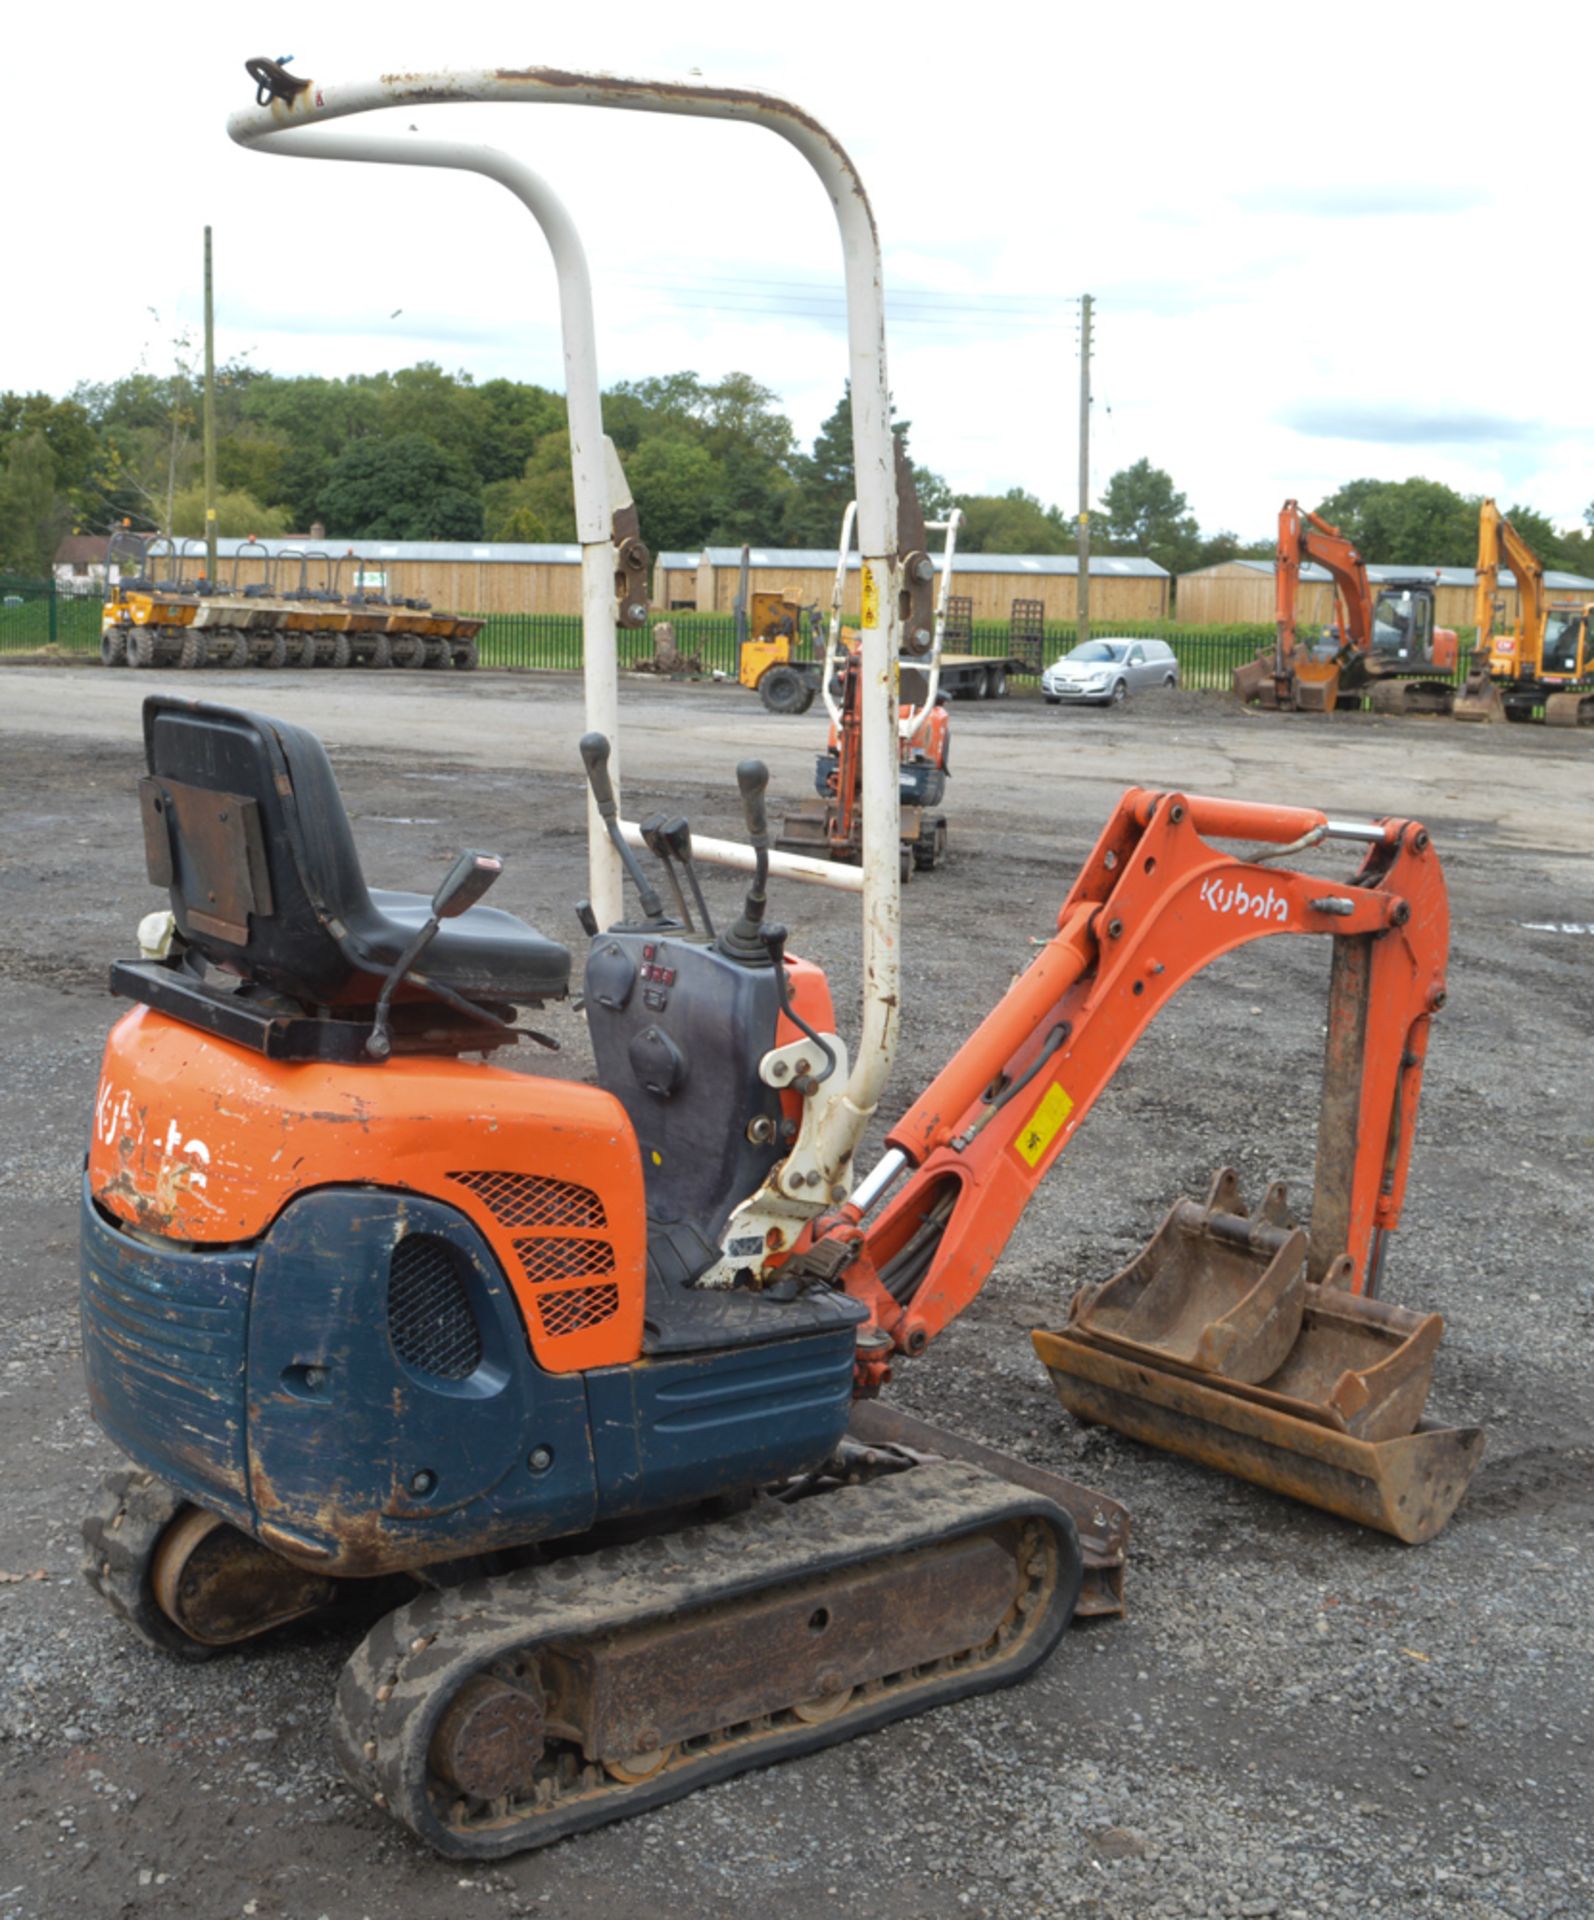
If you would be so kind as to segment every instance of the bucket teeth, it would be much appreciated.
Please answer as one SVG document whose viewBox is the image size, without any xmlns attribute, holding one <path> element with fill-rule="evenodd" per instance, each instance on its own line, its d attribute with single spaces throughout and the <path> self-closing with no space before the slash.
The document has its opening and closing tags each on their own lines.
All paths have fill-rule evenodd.
<svg viewBox="0 0 1594 1920">
<path fill-rule="evenodd" d="M 1075 1296 L 1067 1328 L 1032 1336 L 1066 1408 L 1089 1420 L 1411 1540 L 1427 1538 L 1448 1520 L 1483 1452 L 1482 1431 L 1438 1429 L 1422 1421 L 1444 1319 L 1351 1293 L 1349 1258 L 1331 1261 L 1322 1284 L 1307 1283 L 1308 1235 L 1290 1223 L 1282 1186 L 1274 1186 L 1256 1217 L 1246 1214 L 1232 1169 L 1216 1174 L 1204 1205 L 1177 1200 L 1143 1251 L 1112 1278 Z"/>
</svg>

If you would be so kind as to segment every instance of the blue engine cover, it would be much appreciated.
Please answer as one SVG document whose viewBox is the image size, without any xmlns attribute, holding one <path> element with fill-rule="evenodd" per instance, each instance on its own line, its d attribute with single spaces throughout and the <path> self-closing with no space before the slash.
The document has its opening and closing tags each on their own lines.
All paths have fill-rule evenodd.
<svg viewBox="0 0 1594 1920">
<path fill-rule="evenodd" d="M 91 1407 L 98 1424 L 139 1464 L 291 1557 L 336 1575 L 367 1576 L 585 1531 L 596 1521 L 672 1507 L 801 1471 L 821 1460 L 846 1429 L 856 1337 L 850 1322 L 723 1351 L 658 1357 L 582 1375 L 549 1375 L 533 1360 L 514 1296 L 487 1245 L 460 1212 L 440 1202 L 388 1190 L 329 1188 L 298 1196 L 253 1247 L 185 1251 L 130 1237 L 99 1212 L 84 1185 L 81 1320 Z M 395 1256 L 402 1245 L 437 1283 L 433 1297 L 402 1293 Z"/>
</svg>

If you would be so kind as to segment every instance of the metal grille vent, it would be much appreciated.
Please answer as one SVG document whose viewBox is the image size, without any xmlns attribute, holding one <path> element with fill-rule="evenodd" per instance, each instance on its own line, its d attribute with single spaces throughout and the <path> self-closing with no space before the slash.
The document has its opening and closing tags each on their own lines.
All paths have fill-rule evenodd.
<svg viewBox="0 0 1594 1920">
<path fill-rule="evenodd" d="M 527 1279 L 536 1285 L 614 1272 L 613 1248 L 607 1240 L 571 1238 L 525 1238 L 515 1240 L 514 1245 Z"/>
<path fill-rule="evenodd" d="M 482 1341 L 461 1272 L 462 1255 L 446 1241 L 430 1234 L 408 1234 L 396 1244 L 390 1259 L 388 1291 L 389 1338 L 400 1360 L 414 1369 L 447 1380 L 465 1380 L 479 1368 L 483 1355 Z"/>
<path fill-rule="evenodd" d="M 617 1285 L 609 1284 L 550 1293 L 538 1299 L 538 1310 L 545 1335 L 555 1337 L 579 1331 L 606 1320 L 618 1312 L 620 1296 Z"/>
<path fill-rule="evenodd" d="M 499 1223 L 510 1228 L 532 1226 L 582 1228 L 601 1228 L 608 1224 L 600 1195 L 581 1185 L 552 1178 L 507 1172 L 470 1171 L 450 1173 L 448 1178 L 474 1192 Z"/>
</svg>

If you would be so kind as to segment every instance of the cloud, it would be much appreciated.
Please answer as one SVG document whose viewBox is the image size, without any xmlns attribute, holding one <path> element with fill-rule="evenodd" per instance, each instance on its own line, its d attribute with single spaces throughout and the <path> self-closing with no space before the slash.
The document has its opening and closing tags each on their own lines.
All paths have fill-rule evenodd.
<svg viewBox="0 0 1594 1920">
<path fill-rule="evenodd" d="M 1312 218 L 1356 219 L 1401 216 L 1425 216 L 1466 213 L 1488 203 L 1488 191 L 1474 185 L 1409 182 L 1350 184 L 1327 186 L 1281 183 L 1267 185 L 1234 196 L 1234 204 L 1245 212 L 1296 215 Z"/>
<path fill-rule="evenodd" d="M 1391 445 L 1486 445 L 1507 442 L 1531 442 L 1547 438 L 1548 430 L 1535 422 L 1497 414 L 1463 411 L 1422 411 L 1363 403 L 1313 402 L 1287 410 L 1278 416 L 1282 424 L 1308 437 L 1358 441 Z"/>
</svg>

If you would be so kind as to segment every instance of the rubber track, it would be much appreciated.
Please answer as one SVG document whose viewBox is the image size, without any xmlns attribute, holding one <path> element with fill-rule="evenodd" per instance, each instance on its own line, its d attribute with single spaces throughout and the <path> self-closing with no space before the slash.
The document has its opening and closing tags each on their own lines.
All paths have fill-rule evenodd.
<svg viewBox="0 0 1594 1920">
<path fill-rule="evenodd" d="M 939 1704 L 1015 1683 L 1044 1661 L 1069 1623 L 1083 1573 L 1074 1521 L 1052 1502 L 961 1462 L 937 1462 L 785 1504 L 771 1500 L 740 1516 L 426 1595 L 383 1619 L 351 1657 L 339 1682 L 333 1740 L 343 1770 L 362 1797 L 386 1808 L 436 1851 L 452 1858 L 497 1858 L 640 1812 L 742 1771 L 816 1750 Z M 499 1823 L 464 1832 L 437 1817 L 427 1790 L 427 1752 L 433 1729 L 449 1701 L 468 1677 L 553 1640 L 566 1642 L 764 1592 L 781 1584 L 884 1559 L 1007 1522 L 1028 1521 L 1049 1530 L 1057 1550 L 1056 1579 L 1010 1640 L 984 1660 L 907 1677 L 897 1686 L 864 1691 L 851 1707 L 822 1723 L 755 1724 L 690 1743 L 662 1773 L 632 1786 L 597 1778 L 590 1767 L 581 1786 L 550 1804 L 511 1813 Z"/>
<path fill-rule="evenodd" d="M 189 1638 L 160 1610 L 150 1586 L 150 1566 L 157 1541 L 185 1503 L 176 1490 L 146 1471 L 127 1466 L 104 1477 L 96 1504 L 83 1521 L 80 1529 L 85 1543 L 84 1578 L 116 1615 L 156 1649 L 194 1661 L 211 1658 L 223 1649 L 203 1645 Z"/>
</svg>

